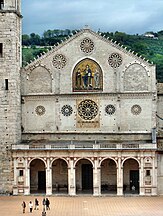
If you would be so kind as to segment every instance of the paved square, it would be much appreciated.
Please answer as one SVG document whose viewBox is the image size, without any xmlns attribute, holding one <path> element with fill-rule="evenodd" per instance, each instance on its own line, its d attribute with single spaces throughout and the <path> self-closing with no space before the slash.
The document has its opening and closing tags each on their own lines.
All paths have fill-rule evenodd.
<svg viewBox="0 0 163 216">
<path fill-rule="evenodd" d="M 63 197 L 49 197 L 50 201 L 50 206 L 51 210 L 47 211 L 47 216 L 163 216 L 163 196 L 157 197 L 92 197 L 88 196 L 76 197 Z M 43 196 L 1 196 L 0 199 L 0 216 L 9 216 L 30 215 L 32 214 L 36 216 L 42 216 L 42 202 Z M 29 208 L 28 206 L 30 199 L 33 203 L 36 197 L 38 198 L 40 204 L 39 206 L 39 210 L 33 210 L 33 213 L 29 213 Z M 21 204 L 24 199 L 27 205 L 25 214 L 23 214 L 22 208 Z"/>
</svg>

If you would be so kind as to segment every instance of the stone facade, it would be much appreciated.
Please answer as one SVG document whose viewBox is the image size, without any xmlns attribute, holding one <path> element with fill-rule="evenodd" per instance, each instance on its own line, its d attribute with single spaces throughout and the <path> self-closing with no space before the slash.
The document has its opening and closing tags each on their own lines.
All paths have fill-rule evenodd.
<svg viewBox="0 0 163 216">
<path fill-rule="evenodd" d="M 13 192 L 14 195 L 21 194 L 29 195 L 30 193 L 43 192 L 49 195 L 59 193 L 66 193 L 70 195 L 75 195 L 81 193 L 90 193 L 96 196 L 113 193 L 119 195 L 126 193 L 137 193 L 141 195 L 152 195 L 161 194 L 163 190 L 161 186 L 162 180 L 161 162 L 162 158 L 160 153 L 157 149 L 156 130 L 156 121 L 157 115 L 163 116 L 161 107 L 162 99 L 157 98 L 157 90 L 155 72 L 155 66 L 110 40 L 103 37 L 86 27 L 51 50 L 20 70 L 20 56 L 18 38 L 20 39 L 20 26 L 21 18 L 19 10 L 2 10 L 1 15 L 5 12 L 10 24 L 13 15 L 19 24 L 15 27 L 16 37 L 11 33 L 13 45 L 13 55 L 12 64 L 8 63 L 7 59 L 10 55 L 6 53 L 6 58 L 2 59 L 4 63 L 1 75 L 1 84 L 5 79 L 9 79 L 9 90 L 1 89 L 1 125 L 10 124 L 9 133 L 11 139 L 10 146 L 6 144 L 9 138 L 5 136 L 7 132 L 5 126 L 1 129 L 3 136 L 1 140 L 2 152 L 0 158 L 1 162 L 10 156 L 10 164 L 3 163 L 0 181 L 3 182 L 1 190 Z M 10 95 L 9 105 L 2 104 L 6 94 Z M 2 43 L 5 37 L 4 30 L 1 37 Z M 5 112 L 5 105 L 11 111 Z M 9 177 L 8 187 L 4 185 Z M 4 76 L 8 70 L 8 78 Z M 157 180 L 157 171 L 160 172 Z M 7 119 L 4 118 L 8 113 Z M 14 48 L 16 53 L 14 56 Z M 12 152 L 10 149 L 12 144 Z"/>
</svg>

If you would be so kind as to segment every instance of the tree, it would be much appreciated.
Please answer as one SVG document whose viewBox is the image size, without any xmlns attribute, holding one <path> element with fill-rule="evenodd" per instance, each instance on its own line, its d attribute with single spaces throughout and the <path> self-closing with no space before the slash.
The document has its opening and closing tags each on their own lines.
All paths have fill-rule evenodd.
<svg viewBox="0 0 163 216">
<path fill-rule="evenodd" d="M 23 35 L 22 36 L 22 45 L 25 46 L 29 46 L 30 44 L 30 39 L 29 35 L 25 34 Z"/>
<path fill-rule="evenodd" d="M 31 33 L 30 36 L 30 44 L 33 45 L 40 45 L 40 39 L 41 39 L 39 35 L 34 33 Z"/>
</svg>

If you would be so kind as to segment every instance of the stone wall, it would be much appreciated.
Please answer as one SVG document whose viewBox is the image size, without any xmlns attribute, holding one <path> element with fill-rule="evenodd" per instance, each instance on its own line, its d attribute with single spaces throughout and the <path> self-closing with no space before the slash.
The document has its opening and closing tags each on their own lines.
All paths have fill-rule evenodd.
<svg viewBox="0 0 163 216">
<path fill-rule="evenodd" d="M 21 46 L 20 36 L 21 32 L 21 17 L 17 14 L 14 3 L 16 1 L 5 1 L 5 6 L 7 10 L 0 11 L 0 43 L 2 43 L 3 50 L 0 59 L 0 66 L 1 64 L 0 73 L 0 130 L 1 134 L 0 139 L 0 146 L 1 150 L 0 155 L 0 162 L 1 166 L 0 171 L 0 193 L 12 192 L 13 172 L 13 165 L 11 151 L 11 145 L 20 142 L 21 138 L 21 126 L 20 96 L 20 77 L 19 70 L 20 72 Z M 12 8 L 13 11 L 7 11 Z"/>
</svg>

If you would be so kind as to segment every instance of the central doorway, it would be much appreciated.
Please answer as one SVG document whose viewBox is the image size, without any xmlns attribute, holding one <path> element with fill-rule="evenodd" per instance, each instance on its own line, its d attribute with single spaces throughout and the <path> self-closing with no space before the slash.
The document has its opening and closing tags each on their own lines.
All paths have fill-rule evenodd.
<svg viewBox="0 0 163 216">
<path fill-rule="evenodd" d="M 90 164 L 82 164 L 82 189 L 85 190 L 91 190 L 93 186 L 93 176 L 92 165 Z"/>
<path fill-rule="evenodd" d="M 46 188 L 46 172 L 44 171 L 38 171 L 38 190 L 45 190 Z"/>
</svg>

